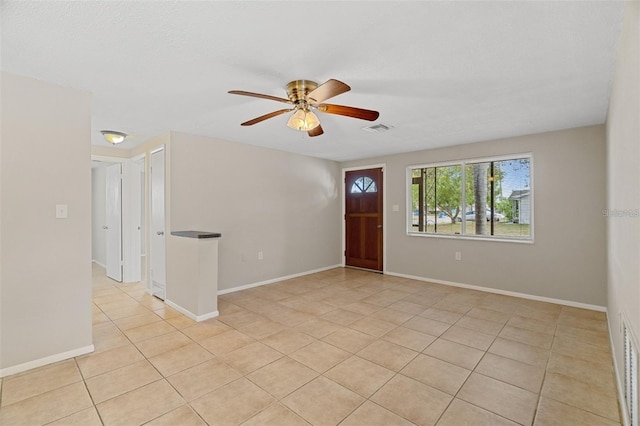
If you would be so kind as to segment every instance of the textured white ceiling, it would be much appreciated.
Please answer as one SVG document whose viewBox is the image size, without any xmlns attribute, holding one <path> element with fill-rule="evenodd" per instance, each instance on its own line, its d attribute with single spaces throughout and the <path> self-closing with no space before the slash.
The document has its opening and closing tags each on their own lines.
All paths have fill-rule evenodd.
<svg viewBox="0 0 640 426">
<path fill-rule="evenodd" d="M 126 149 L 169 130 L 180 131 L 337 160 L 355 159 L 594 124 L 605 122 L 624 6 L 622 1 L 432 1 L 418 2 L 392 1 L 297 1 L 293 2 L 189 1 L 2 1 L 2 70 L 91 91 L 94 95 L 92 118 L 92 144 L 106 145 L 98 131 L 113 128 L 133 135 L 122 147 Z M 227 94 L 228 89 L 247 90 L 286 98 L 285 83 L 297 79 L 309 79 L 321 83 L 332 77 L 350 84 L 352 91 L 332 98 L 329 102 L 381 111 L 377 122 L 393 126 L 392 131 L 376 134 L 360 130 L 371 122 L 320 113 L 325 134 L 315 139 L 286 127 L 287 114 L 246 128 L 239 123 L 284 107 L 276 102 Z"/>
</svg>

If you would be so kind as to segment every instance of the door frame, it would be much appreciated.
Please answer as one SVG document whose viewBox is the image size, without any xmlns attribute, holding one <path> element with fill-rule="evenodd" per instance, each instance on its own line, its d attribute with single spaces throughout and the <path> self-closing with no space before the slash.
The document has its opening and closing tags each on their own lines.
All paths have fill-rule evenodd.
<svg viewBox="0 0 640 426">
<path fill-rule="evenodd" d="M 128 208 L 132 201 L 131 198 L 134 191 L 140 191 L 140 188 L 133 188 L 130 176 L 132 163 L 139 160 L 141 156 L 137 156 L 132 158 L 91 154 L 91 160 L 115 164 L 117 163 L 121 164 L 122 185 L 121 188 L 121 205 L 122 209 L 121 220 L 121 234 L 122 248 L 121 252 L 122 270 L 122 283 L 137 282 L 140 278 L 139 273 L 135 274 L 135 269 L 131 266 L 136 263 L 135 254 L 131 252 L 130 242 L 132 238 L 132 222 L 134 221 Z M 140 194 L 141 198 L 146 195 Z M 137 261 L 140 262 L 139 255 Z"/>
<path fill-rule="evenodd" d="M 383 231 L 382 258 L 383 264 L 382 272 L 384 275 L 387 271 L 387 213 L 387 186 L 386 163 L 377 163 L 375 164 L 342 168 L 342 198 L 341 202 L 342 204 L 341 219 L 342 223 L 341 266 L 346 267 L 346 259 L 345 255 L 346 247 L 346 224 L 345 220 L 346 210 L 346 172 L 361 170 L 380 168 L 382 169 L 383 201 L 382 199 Z"/>
</svg>

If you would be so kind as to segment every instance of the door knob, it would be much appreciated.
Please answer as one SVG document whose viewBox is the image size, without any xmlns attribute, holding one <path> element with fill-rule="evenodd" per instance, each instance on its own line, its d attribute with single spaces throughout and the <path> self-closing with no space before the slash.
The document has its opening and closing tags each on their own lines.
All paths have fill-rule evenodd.
<svg viewBox="0 0 640 426">
<path fill-rule="evenodd" d="M 163 231 L 157 231 L 157 235 L 161 236 L 165 234 L 164 233 Z"/>
<path fill-rule="evenodd" d="M 382 225 L 377 225 L 377 228 L 382 228 Z"/>
<path fill-rule="evenodd" d="M 102 227 L 102 229 L 107 230 L 109 229 L 108 226 L 106 226 L 106 225 Z"/>
</svg>

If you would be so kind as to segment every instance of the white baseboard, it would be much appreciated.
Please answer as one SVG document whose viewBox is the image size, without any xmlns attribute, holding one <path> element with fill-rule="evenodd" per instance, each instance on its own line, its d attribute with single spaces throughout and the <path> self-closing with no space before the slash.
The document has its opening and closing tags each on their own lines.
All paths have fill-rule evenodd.
<svg viewBox="0 0 640 426">
<path fill-rule="evenodd" d="M 338 268 L 344 266 L 340 264 L 330 266 L 308 271 L 285 276 L 272 279 L 249 284 L 228 289 L 220 290 L 218 291 L 218 295 L 222 295 L 224 294 L 231 293 L 274 283 L 303 276 L 328 270 Z"/>
<path fill-rule="evenodd" d="M 91 261 L 101 267 L 106 269 L 106 265 L 102 264 L 102 263 L 97 261 L 94 259 Z"/>
<path fill-rule="evenodd" d="M 544 302 L 579 308 L 603 312 L 607 312 L 607 308 L 604 306 L 588 304 L 560 299 L 546 297 L 498 289 L 448 281 L 424 277 L 410 275 L 386 271 L 385 274 L 394 276 L 439 284 L 463 288 L 485 292 L 503 295 Z"/>
<path fill-rule="evenodd" d="M 165 303 L 169 306 L 174 309 L 197 322 L 200 322 L 209 319 L 214 318 L 219 316 L 219 311 L 215 311 L 211 312 L 201 315 L 197 315 L 177 304 L 165 298 Z"/>
<path fill-rule="evenodd" d="M 0 369 L 0 378 L 19 373 L 36 368 L 75 357 L 90 353 L 94 351 L 94 344 L 57 354 L 31 361 L 13 366 Z"/>
</svg>

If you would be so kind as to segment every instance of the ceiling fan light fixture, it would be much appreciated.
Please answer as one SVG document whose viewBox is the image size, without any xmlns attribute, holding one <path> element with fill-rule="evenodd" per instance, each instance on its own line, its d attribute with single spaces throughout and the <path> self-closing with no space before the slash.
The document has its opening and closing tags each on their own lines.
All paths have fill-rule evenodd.
<svg viewBox="0 0 640 426">
<path fill-rule="evenodd" d="M 302 131 L 306 132 L 315 128 L 320 124 L 318 117 L 311 111 L 302 108 L 297 110 L 290 118 L 287 123 L 288 127 L 289 127 L 295 130 Z"/>
<path fill-rule="evenodd" d="M 125 133 L 116 131 L 108 130 L 102 130 L 100 132 L 106 140 L 110 143 L 114 145 L 121 143 L 125 140 L 128 135 Z"/>
</svg>

